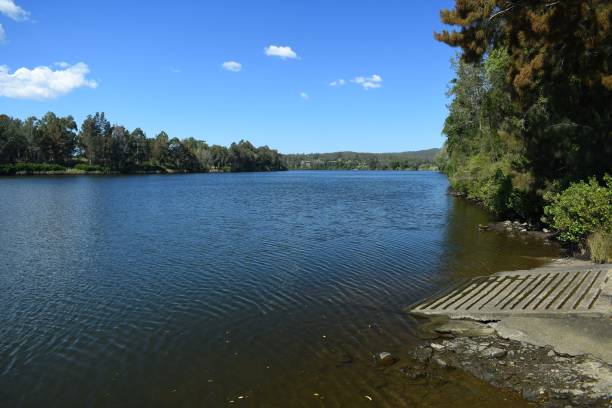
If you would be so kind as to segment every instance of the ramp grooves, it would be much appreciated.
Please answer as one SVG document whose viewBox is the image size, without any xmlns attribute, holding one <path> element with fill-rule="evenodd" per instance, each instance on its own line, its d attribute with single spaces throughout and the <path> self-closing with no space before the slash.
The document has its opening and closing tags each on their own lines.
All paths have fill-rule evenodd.
<svg viewBox="0 0 612 408">
<path fill-rule="evenodd" d="M 568 268 L 551 268 L 542 270 L 499 273 L 489 277 L 478 277 L 425 300 L 411 309 L 412 312 L 430 315 L 446 315 L 452 317 L 482 316 L 488 318 L 497 316 L 518 315 L 578 314 L 607 315 L 612 314 L 609 298 L 612 294 L 608 282 L 612 270 L 610 265 L 588 268 L 575 270 Z"/>
</svg>

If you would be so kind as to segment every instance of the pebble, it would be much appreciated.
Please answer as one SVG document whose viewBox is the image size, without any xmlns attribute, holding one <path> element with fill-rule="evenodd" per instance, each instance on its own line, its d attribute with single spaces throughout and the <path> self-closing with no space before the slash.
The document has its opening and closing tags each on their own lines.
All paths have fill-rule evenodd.
<svg viewBox="0 0 612 408">
<path fill-rule="evenodd" d="M 444 349 L 445 347 L 443 345 L 435 343 L 431 343 L 431 348 L 437 351 L 445 350 Z"/>
<path fill-rule="evenodd" d="M 384 366 L 388 366 L 394 364 L 396 360 L 394 356 L 391 353 L 387 352 L 381 352 L 376 355 L 376 358 L 379 365 Z"/>
<path fill-rule="evenodd" d="M 436 364 L 443 368 L 446 368 L 448 365 L 445 361 L 437 357 L 432 360 L 436 363 Z"/>
<path fill-rule="evenodd" d="M 485 350 L 481 353 L 483 357 L 492 358 L 501 358 L 507 355 L 507 351 L 496 347 L 492 347 Z"/>
</svg>

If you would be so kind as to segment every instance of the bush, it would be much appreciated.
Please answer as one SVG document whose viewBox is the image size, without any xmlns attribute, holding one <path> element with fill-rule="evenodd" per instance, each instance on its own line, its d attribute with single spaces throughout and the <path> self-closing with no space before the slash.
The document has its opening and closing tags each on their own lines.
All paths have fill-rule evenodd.
<svg viewBox="0 0 612 408">
<path fill-rule="evenodd" d="M 105 167 L 97 165 L 92 165 L 85 163 L 80 163 L 74 166 L 74 168 L 78 170 L 89 172 L 108 172 L 108 169 Z"/>
<path fill-rule="evenodd" d="M 0 175 L 14 175 L 18 173 L 24 173 L 28 174 L 49 172 L 56 171 L 64 171 L 65 167 L 57 164 L 37 163 L 17 163 L 13 164 L 8 164 L 0 165 Z"/>
<path fill-rule="evenodd" d="M 549 204 L 544 207 L 544 215 L 543 221 L 559 232 L 558 239 L 564 242 L 582 245 L 588 235 L 600 231 L 608 233 L 612 231 L 612 177 L 605 175 L 604 180 L 606 185 L 600 185 L 595 178 L 591 178 L 588 183 L 583 181 L 571 184 L 567 189 L 559 193 L 547 193 L 544 197 Z"/>
<path fill-rule="evenodd" d="M 598 231 L 589 236 L 587 239 L 587 243 L 591 256 L 592 261 L 599 263 L 608 263 L 612 262 L 612 232 Z"/>
</svg>

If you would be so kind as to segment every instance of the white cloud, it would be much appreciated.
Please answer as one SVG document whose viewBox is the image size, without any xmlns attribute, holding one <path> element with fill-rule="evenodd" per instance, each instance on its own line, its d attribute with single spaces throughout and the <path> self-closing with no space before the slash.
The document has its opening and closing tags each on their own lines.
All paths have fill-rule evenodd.
<svg viewBox="0 0 612 408">
<path fill-rule="evenodd" d="M 304 92 L 300 92 L 300 94 L 299 94 L 302 99 L 307 101 L 309 100 L 309 96 L 308 94 Z"/>
<path fill-rule="evenodd" d="M 5 15 L 12 19 L 17 21 L 26 20 L 29 18 L 30 13 L 25 10 L 19 6 L 15 4 L 13 0 L 0 0 L 0 13 Z"/>
<path fill-rule="evenodd" d="M 332 81 L 329 85 L 332 86 L 342 86 L 346 84 L 346 80 L 342 79 Z"/>
<path fill-rule="evenodd" d="M 267 56 L 271 56 L 278 57 L 282 59 L 297 59 L 298 55 L 288 46 L 281 46 L 271 45 L 264 48 L 264 51 Z"/>
<path fill-rule="evenodd" d="M 5 35 L 5 31 L 1 23 L 0 25 L 0 43 L 4 42 L 6 37 Z"/>
<path fill-rule="evenodd" d="M 362 86 L 366 90 L 370 89 L 374 89 L 382 87 L 383 79 L 378 75 L 374 74 L 373 76 L 367 77 L 359 76 L 350 81 Z"/>
<path fill-rule="evenodd" d="M 39 100 L 55 98 L 68 93 L 78 88 L 83 87 L 96 88 L 98 83 L 86 77 L 90 71 L 87 65 L 81 62 L 73 65 L 64 66 L 63 69 L 54 70 L 46 66 L 41 66 L 31 69 L 23 67 L 18 69 L 11 74 L 7 65 L 0 65 L 0 96 L 11 98 L 24 99 L 34 99 Z"/>
<path fill-rule="evenodd" d="M 242 64 L 238 63 L 240 62 L 232 61 L 228 61 L 221 64 L 223 68 L 229 71 L 236 72 L 240 72 L 242 68 Z"/>
</svg>

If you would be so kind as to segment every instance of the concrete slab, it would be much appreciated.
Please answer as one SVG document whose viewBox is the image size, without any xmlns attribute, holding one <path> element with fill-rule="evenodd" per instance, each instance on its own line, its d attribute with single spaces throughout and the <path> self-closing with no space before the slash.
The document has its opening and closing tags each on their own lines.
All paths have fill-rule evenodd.
<svg viewBox="0 0 612 408">
<path fill-rule="evenodd" d="M 529 343 L 540 346 L 551 346 L 558 353 L 573 355 L 589 354 L 602 360 L 612 365 L 612 320 L 608 318 L 591 318 L 587 319 L 576 316 L 563 318 L 521 317 L 505 317 L 498 322 L 488 324 L 496 330 L 499 336 L 510 339 Z"/>
<path fill-rule="evenodd" d="M 561 315 L 566 316 L 577 315 L 593 317 L 612 317 L 612 264 L 601 265 L 585 264 L 583 265 L 562 265 L 523 271 L 501 272 L 491 276 L 474 278 L 435 297 L 419 303 L 410 308 L 410 313 L 429 316 L 442 315 L 455 319 L 460 318 L 470 318 L 476 320 L 493 320 L 510 316 L 542 316 Z"/>
</svg>

